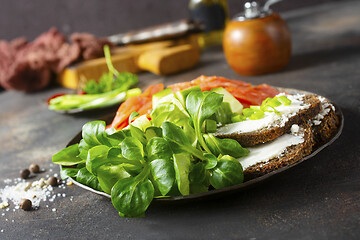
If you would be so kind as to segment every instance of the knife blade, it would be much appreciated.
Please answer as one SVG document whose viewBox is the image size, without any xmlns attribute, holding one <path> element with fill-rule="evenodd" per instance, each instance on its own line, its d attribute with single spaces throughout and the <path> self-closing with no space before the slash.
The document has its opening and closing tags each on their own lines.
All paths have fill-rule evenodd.
<svg viewBox="0 0 360 240">
<path fill-rule="evenodd" d="M 159 40 L 163 40 L 175 38 L 183 36 L 190 33 L 197 33 L 203 31 L 204 27 L 201 23 L 193 21 L 186 19 L 182 19 L 182 20 L 150 27 L 134 31 L 129 31 L 129 32 L 112 35 L 107 37 L 108 41 L 115 45 L 124 45 L 132 43 L 140 43 Z"/>
</svg>

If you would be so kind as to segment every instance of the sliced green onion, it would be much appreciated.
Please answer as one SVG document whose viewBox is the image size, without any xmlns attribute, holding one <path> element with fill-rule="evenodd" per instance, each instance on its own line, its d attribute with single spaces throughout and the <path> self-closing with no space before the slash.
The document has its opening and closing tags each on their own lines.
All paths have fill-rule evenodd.
<svg viewBox="0 0 360 240">
<path fill-rule="evenodd" d="M 251 108 L 247 108 L 242 110 L 244 111 L 242 112 L 245 117 L 250 117 L 255 111 L 255 110 Z"/>
<path fill-rule="evenodd" d="M 283 96 L 280 96 L 277 98 L 283 105 L 287 106 L 291 104 L 291 100 L 289 100 L 286 96 L 282 95 Z"/>
<path fill-rule="evenodd" d="M 287 106 L 291 104 L 291 100 L 289 100 L 286 96 L 282 95 L 282 96 L 271 98 L 267 98 L 264 100 L 260 106 L 256 105 L 253 105 L 248 108 L 244 109 L 243 108 L 242 114 L 237 115 L 233 115 L 231 119 L 232 122 L 238 122 L 243 121 L 247 119 L 253 120 L 257 120 L 262 118 L 265 116 L 265 112 L 273 112 L 277 114 L 282 114 L 275 108 L 282 105 Z"/>
<path fill-rule="evenodd" d="M 257 111 L 261 109 L 261 106 L 250 106 L 250 109 L 256 110 Z"/>
<path fill-rule="evenodd" d="M 264 111 L 256 111 L 256 112 L 252 114 L 249 118 L 251 120 L 257 120 L 263 118 L 265 115 Z"/>
<path fill-rule="evenodd" d="M 269 97 L 267 98 L 262 102 L 261 107 L 265 106 L 267 103 L 267 102 L 271 100 L 272 98 Z"/>
<path fill-rule="evenodd" d="M 231 117 L 231 121 L 234 123 L 236 122 L 240 122 L 246 120 L 246 117 L 244 115 L 240 114 L 236 114 Z"/>
<path fill-rule="evenodd" d="M 270 100 L 269 100 L 267 104 L 269 106 L 273 107 L 277 107 L 281 105 L 281 102 L 279 101 L 275 98 L 274 98 Z"/>
</svg>

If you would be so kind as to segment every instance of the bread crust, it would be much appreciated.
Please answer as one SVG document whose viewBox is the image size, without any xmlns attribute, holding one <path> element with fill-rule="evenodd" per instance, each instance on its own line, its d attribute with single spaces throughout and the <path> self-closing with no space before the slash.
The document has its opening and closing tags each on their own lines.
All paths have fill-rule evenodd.
<svg viewBox="0 0 360 240">
<path fill-rule="evenodd" d="M 330 106 L 329 108 L 330 110 L 328 114 L 326 114 L 319 125 L 313 125 L 313 128 L 312 126 L 316 146 L 319 146 L 324 144 L 330 140 L 334 135 L 339 127 L 340 123 L 340 120 L 338 116 L 337 116 L 334 108 Z"/>
<path fill-rule="evenodd" d="M 270 128 L 262 129 L 261 131 L 249 133 L 228 135 L 228 137 L 235 139 L 243 146 L 252 146 L 271 141 L 284 134 L 291 132 L 291 127 L 295 124 L 299 125 L 303 135 L 304 141 L 302 143 L 285 148 L 287 149 L 279 156 L 273 158 L 265 162 L 252 165 L 244 170 L 244 180 L 247 181 L 264 175 L 278 169 L 289 166 L 299 161 L 310 154 L 316 149 L 330 140 L 336 133 L 340 125 L 340 121 L 339 117 L 336 113 L 335 108 L 330 102 L 329 100 L 317 95 L 308 95 L 303 99 L 311 106 L 308 108 L 300 111 L 293 117 L 288 120 L 283 127 Z"/>
<path fill-rule="evenodd" d="M 305 141 L 299 144 L 287 147 L 285 151 L 279 156 L 271 159 L 265 163 L 258 163 L 244 170 L 244 177 L 245 181 L 247 181 L 260 176 L 264 175 L 273 171 L 290 165 L 297 162 L 303 158 L 311 153 L 315 144 L 314 135 L 312 128 L 307 122 L 299 127 L 304 130 L 302 130 L 304 140 Z"/>
<path fill-rule="evenodd" d="M 249 147 L 268 142 L 275 139 L 288 132 L 293 124 L 299 125 L 306 122 L 316 116 L 320 112 L 321 108 L 321 101 L 319 100 L 317 95 L 307 95 L 303 98 L 304 103 L 311 105 L 308 108 L 300 110 L 297 114 L 289 118 L 287 122 L 282 126 L 276 126 L 268 128 L 264 128 L 260 130 L 252 132 L 246 133 L 239 133 L 233 132 L 235 133 L 221 135 L 217 135 L 217 137 L 222 138 L 231 138 L 236 140 L 244 147 Z"/>
</svg>

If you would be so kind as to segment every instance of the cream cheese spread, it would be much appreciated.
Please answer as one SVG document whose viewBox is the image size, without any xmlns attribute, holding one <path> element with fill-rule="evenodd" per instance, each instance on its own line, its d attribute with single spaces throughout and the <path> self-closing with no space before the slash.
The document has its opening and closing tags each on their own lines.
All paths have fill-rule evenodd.
<svg viewBox="0 0 360 240">
<path fill-rule="evenodd" d="M 290 134 L 285 134 L 268 143 L 258 145 L 254 147 L 248 147 L 249 153 L 247 156 L 239 158 L 238 159 L 244 170 L 256 164 L 261 163 L 266 163 L 271 159 L 280 156 L 286 149 L 288 147 L 299 144 L 304 142 L 303 136 L 299 136 Z"/>
<path fill-rule="evenodd" d="M 274 108 L 281 114 L 279 114 L 272 112 L 265 112 L 265 116 L 263 118 L 255 120 L 247 120 L 239 122 L 228 124 L 224 126 L 219 128 L 214 134 L 215 136 L 220 135 L 224 135 L 246 133 L 260 130 L 264 128 L 269 128 L 277 126 L 282 127 L 287 122 L 289 118 L 297 114 L 300 110 L 308 108 L 310 105 L 304 103 L 303 99 L 305 95 L 301 94 L 292 95 L 288 95 L 281 93 L 276 96 L 285 95 L 290 101 L 291 99 L 291 104 L 286 106 L 282 105 Z"/>
</svg>

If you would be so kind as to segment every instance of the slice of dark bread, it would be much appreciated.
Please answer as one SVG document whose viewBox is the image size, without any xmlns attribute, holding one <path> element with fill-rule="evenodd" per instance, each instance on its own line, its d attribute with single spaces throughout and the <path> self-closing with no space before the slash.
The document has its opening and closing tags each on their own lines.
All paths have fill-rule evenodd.
<svg viewBox="0 0 360 240">
<path fill-rule="evenodd" d="M 309 121 L 309 123 L 312 127 L 316 146 L 319 146 L 324 144 L 330 140 L 338 130 L 340 124 L 340 120 L 335 111 L 335 107 L 331 104 L 329 100 L 328 100 L 324 98 L 320 100 L 322 100 L 321 110 L 319 114 Z"/>
<path fill-rule="evenodd" d="M 288 147 L 286 149 L 280 156 L 273 158 L 266 162 L 254 164 L 244 170 L 244 175 L 245 181 L 247 181 L 266 174 L 278 169 L 288 166 L 297 162 L 313 152 L 316 149 L 330 140 L 338 130 L 340 123 L 340 119 L 336 113 L 335 108 L 330 102 L 330 101 L 320 96 L 318 97 L 321 102 L 321 106 L 320 111 L 317 115 L 303 123 L 300 128 L 303 134 L 304 142 L 299 144 Z"/>
<path fill-rule="evenodd" d="M 311 125 L 307 123 L 305 123 L 300 126 L 301 132 L 303 136 L 304 141 L 299 144 L 290 146 L 285 149 L 280 155 L 269 160 L 268 161 L 255 164 L 245 169 L 244 170 L 244 177 L 245 181 L 247 181 L 266 174 L 278 169 L 284 167 L 288 166 L 300 160 L 311 153 L 313 149 L 315 143 L 314 138 L 314 134 Z M 272 144 L 270 142 L 266 144 Z"/>
<path fill-rule="evenodd" d="M 302 100 L 308 107 L 299 111 L 293 116 L 289 117 L 284 124 L 275 124 L 269 127 L 265 127 L 259 130 L 251 132 L 245 132 L 243 133 L 235 132 L 228 134 L 216 134 L 214 135 L 220 138 L 231 138 L 236 140 L 244 147 L 249 147 L 253 146 L 273 140 L 280 136 L 289 131 L 292 125 L 295 124 L 299 125 L 306 122 L 316 116 L 320 112 L 321 108 L 321 102 L 317 95 L 305 95 Z"/>
</svg>

